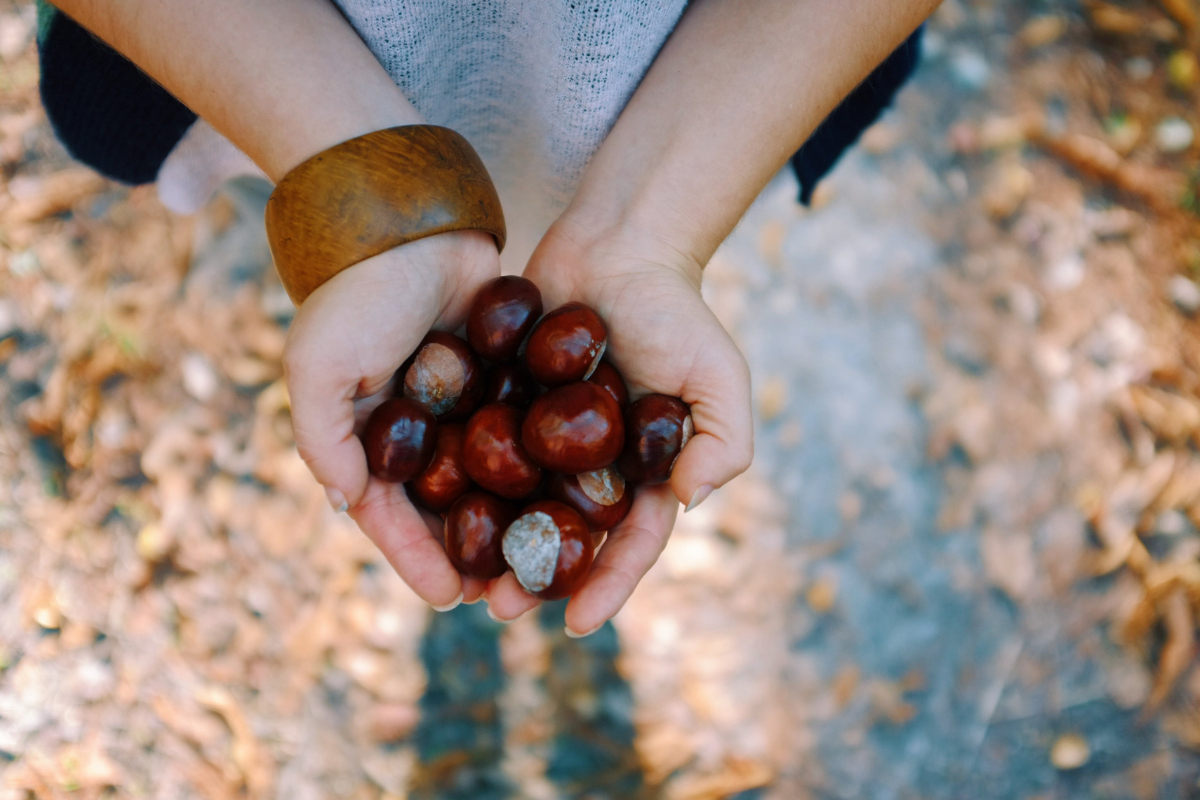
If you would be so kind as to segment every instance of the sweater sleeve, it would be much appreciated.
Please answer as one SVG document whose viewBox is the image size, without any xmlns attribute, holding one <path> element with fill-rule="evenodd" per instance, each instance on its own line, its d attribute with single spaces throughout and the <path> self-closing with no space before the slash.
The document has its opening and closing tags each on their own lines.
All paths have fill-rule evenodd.
<svg viewBox="0 0 1200 800">
<path fill-rule="evenodd" d="M 42 0 L 38 0 L 38 40 L 41 98 L 49 120 L 58 138 L 72 156 L 111 179 L 130 184 L 153 183 L 164 160 L 196 119 L 196 115 L 152 79 L 65 14 Z"/>
<path fill-rule="evenodd" d="M 841 157 L 880 116 L 891 104 L 900 89 L 912 75 L 920 59 L 923 26 L 915 31 L 905 42 L 872 72 L 822 123 L 793 157 L 791 163 L 800 184 L 799 202 L 808 205 L 817 184 L 836 164 Z"/>
</svg>

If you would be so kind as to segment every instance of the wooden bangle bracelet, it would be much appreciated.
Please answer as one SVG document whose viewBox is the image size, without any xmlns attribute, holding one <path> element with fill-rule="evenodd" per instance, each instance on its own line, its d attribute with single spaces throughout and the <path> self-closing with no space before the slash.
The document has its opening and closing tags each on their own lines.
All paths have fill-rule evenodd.
<svg viewBox="0 0 1200 800">
<path fill-rule="evenodd" d="M 344 269 L 400 245 L 435 234 L 459 230 L 480 230 L 494 235 L 498 250 L 504 247 L 506 230 L 499 197 L 482 161 L 468 142 L 452 129 L 429 125 L 411 125 L 377 131 L 343 142 L 316 155 L 291 170 L 277 185 L 266 206 L 266 230 L 275 264 L 287 292 L 298 306 L 318 287 Z"/>
</svg>

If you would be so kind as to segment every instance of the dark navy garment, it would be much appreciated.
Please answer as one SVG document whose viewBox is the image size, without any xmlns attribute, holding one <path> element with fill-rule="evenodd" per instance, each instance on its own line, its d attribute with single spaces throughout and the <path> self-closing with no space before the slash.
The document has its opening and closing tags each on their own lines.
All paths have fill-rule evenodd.
<svg viewBox="0 0 1200 800">
<path fill-rule="evenodd" d="M 56 134 L 71 155 L 107 177 L 128 184 L 153 183 L 164 160 L 194 122 L 196 115 L 121 55 L 89 33 L 69 17 L 40 1 L 38 35 L 41 71 L 40 96 Z M 921 32 L 920 28 L 835 109 L 790 161 L 800 182 L 800 201 L 807 204 L 819 180 L 831 170 L 841 156 L 891 103 L 900 87 L 910 78 L 919 59 Z"/>
</svg>

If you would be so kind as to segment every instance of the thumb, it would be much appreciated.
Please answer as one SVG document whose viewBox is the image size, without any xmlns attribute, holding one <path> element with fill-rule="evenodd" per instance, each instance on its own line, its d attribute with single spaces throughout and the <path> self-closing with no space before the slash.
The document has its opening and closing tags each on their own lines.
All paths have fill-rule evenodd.
<svg viewBox="0 0 1200 800">
<path fill-rule="evenodd" d="M 753 459 L 753 436 L 749 371 L 744 358 L 726 335 L 723 345 L 708 352 L 705 357 L 696 361 L 683 388 L 682 399 L 689 404 L 695 432 L 682 451 L 672 471 L 670 485 L 678 500 L 690 510 L 700 503 L 714 490 L 746 470 Z"/>
</svg>

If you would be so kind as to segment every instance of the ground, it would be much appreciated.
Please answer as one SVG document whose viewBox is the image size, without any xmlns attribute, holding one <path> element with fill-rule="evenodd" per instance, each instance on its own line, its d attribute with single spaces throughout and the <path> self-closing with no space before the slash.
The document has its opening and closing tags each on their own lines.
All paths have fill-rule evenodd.
<svg viewBox="0 0 1200 800">
<path fill-rule="evenodd" d="M 405 588 L 347 518 L 331 512 L 294 450 L 279 362 L 291 306 L 270 269 L 260 217 L 267 189 L 253 182 L 231 184 L 196 218 L 172 217 L 148 188 L 119 188 L 71 161 L 54 142 L 37 101 L 31 6 L 0 3 L 0 797 L 575 798 L 1155 798 L 1200 796 L 1200 673 L 1193 662 L 1200 583 L 1200 287 L 1200 204 L 1196 199 L 1197 10 L 1190 0 L 990 3 L 947 0 L 930 23 L 919 77 L 803 209 L 786 173 L 769 186 L 706 270 L 704 295 L 747 356 L 754 379 L 757 456 L 752 470 L 680 520 L 666 553 L 613 624 L 579 642 L 564 637 L 558 605 L 500 627 L 478 605 L 434 615 Z"/>
</svg>

